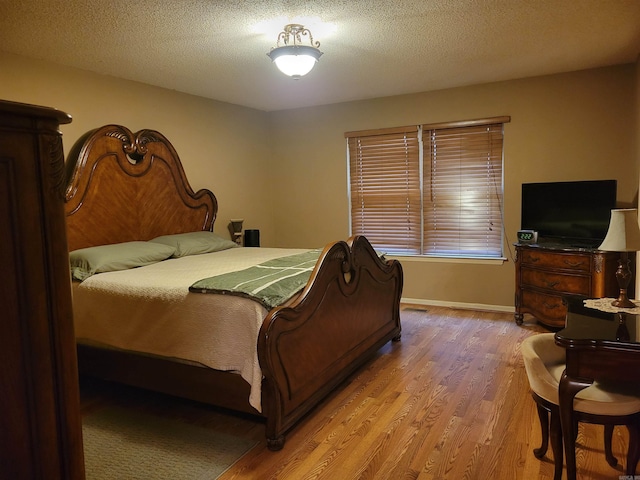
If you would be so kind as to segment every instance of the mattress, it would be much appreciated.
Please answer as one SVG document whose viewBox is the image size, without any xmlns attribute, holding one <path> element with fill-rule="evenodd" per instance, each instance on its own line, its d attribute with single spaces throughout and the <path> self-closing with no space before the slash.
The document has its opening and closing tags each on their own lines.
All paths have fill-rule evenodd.
<svg viewBox="0 0 640 480">
<path fill-rule="evenodd" d="M 147 266 L 121 271 L 96 274 L 80 283 L 74 282 L 73 297 L 75 333 L 78 342 L 167 357 L 178 360 L 197 363 L 210 368 L 237 373 L 250 384 L 250 405 L 260 412 L 262 375 L 257 356 L 257 337 L 268 310 L 256 301 L 241 296 L 194 293 L 189 293 L 189 286 L 201 279 L 246 268 L 279 257 L 301 253 L 308 250 L 264 248 L 233 248 L 218 252 L 170 259 Z"/>
</svg>

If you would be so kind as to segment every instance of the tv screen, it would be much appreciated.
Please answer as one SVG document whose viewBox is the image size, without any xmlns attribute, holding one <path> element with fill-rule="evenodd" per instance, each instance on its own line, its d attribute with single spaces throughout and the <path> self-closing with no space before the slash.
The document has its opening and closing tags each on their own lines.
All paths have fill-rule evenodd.
<svg viewBox="0 0 640 480">
<path fill-rule="evenodd" d="M 555 182 L 543 183 L 528 183 L 522 185 L 522 205 L 521 228 L 537 231 L 539 241 L 548 241 L 586 247 L 597 247 L 605 237 L 608 229 L 611 209 L 616 208 L 617 180 L 595 180 L 590 181 Z"/>
</svg>

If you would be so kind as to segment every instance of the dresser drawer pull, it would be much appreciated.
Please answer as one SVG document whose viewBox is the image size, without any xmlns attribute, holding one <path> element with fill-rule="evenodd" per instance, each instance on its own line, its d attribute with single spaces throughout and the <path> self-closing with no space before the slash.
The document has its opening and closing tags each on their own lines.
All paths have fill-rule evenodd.
<svg viewBox="0 0 640 480">
<path fill-rule="evenodd" d="M 566 259 L 564 263 L 568 266 L 573 268 L 583 266 L 584 264 L 584 262 L 580 261 L 574 262 L 567 260 Z"/>
<path fill-rule="evenodd" d="M 561 282 L 556 281 L 554 282 L 545 282 L 547 288 L 554 288 Z"/>
<path fill-rule="evenodd" d="M 551 304 L 546 302 L 543 302 L 544 307 L 548 309 L 555 309 L 559 307 L 560 305 L 556 303 L 555 304 Z"/>
</svg>

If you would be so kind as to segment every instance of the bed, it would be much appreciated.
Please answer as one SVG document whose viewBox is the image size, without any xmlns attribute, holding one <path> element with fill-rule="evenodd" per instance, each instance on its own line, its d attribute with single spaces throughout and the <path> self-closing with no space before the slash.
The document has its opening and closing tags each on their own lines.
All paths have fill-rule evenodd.
<svg viewBox="0 0 640 480">
<path fill-rule="evenodd" d="M 381 258 L 362 235 L 344 241 L 336 241 L 319 250 L 302 289 L 277 306 L 270 307 L 243 296 L 196 293 L 186 287 L 203 272 L 208 258 L 217 265 L 226 263 L 219 258 L 243 255 L 256 258 L 239 260 L 242 265 L 277 257 L 275 249 L 237 247 L 214 252 L 168 259 L 137 268 L 95 274 L 73 285 L 74 313 L 80 373 L 265 417 L 267 446 L 274 451 L 283 448 L 286 432 L 377 352 L 386 342 L 400 340 L 401 330 L 399 309 L 403 278 L 399 262 Z M 107 125 L 85 134 L 71 149 L 67 162 L 66 210 L 68 250 L 73 253 L 94 247 L 111 246 L 213 231 L 218 206 L 215 195 L 209 190 L 192 191 L 174 147 L 162 134 L 151 129 L 134 132 L 120 125 Z M 214 357 L 218 353 L 221 331 L 233 323 L 254 325 L 248 355 L 255 359 L 252 376 L 230 364 L 217 369 L 215 361 L 191 356 L 190 346 L 198 343 Z M 156 347 L 150 342 L 135 343 L 140 335 L 134 332 L 131 345 L 112 340 L 112 335 L 129 329 L 128 325 L 142 315 L 146 331 L 154 330 L 165 314 L 174 316 L 166 324 L 187 323 L 178 334 L 158 329 L 157 339 L 180 339 L 182 351 Z M 172 277 L 183 281 L 162 298 L 168 302 L 175 297 L 177 304 L 155 307 L 136 292 L 157 289 L 127 286 L 132 274 L 140 281 L 146 275 L 163 286 Z M 115 328 L 108 327 L 116 318 L 124 318 L 126 322 Z M 107 328 L 98 326 L 98 310 L 107 324 Z M 113 292 L 105 290 L 120 281 L 126 282 Z M 259 317 L 245 319 L 246 309 Z M 284 249 L 285 256 L 304 252 Z M 173 264 L 182 272 L 173 274 Z M 218 308 L 220 301 L 232 303 Z"/>
</svg>

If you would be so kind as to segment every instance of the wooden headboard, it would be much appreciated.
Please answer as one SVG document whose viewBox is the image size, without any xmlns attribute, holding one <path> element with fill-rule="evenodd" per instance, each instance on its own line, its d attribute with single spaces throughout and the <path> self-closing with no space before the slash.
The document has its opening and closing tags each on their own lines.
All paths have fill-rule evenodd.
<svg viewBox="0 0 640 480">
<path fill-rule="evenodd" d="M 67 159 L 67 187 L 65 197 L 65 206 L 69 251 L 92 246 L 139 240 L 148 240 L 160 235 L 203 230 L 212 231 L 218 208 L 216 197 L 211 191 L 204 189 L 194 193 L 188 182 L 178 155 L 169 141 L 159 132 L 151 130 L 142 130 L 134 134 L 126 127 L 115 125 L 107 125 L 87 133 L 76 142 Z"/>
</svg>

